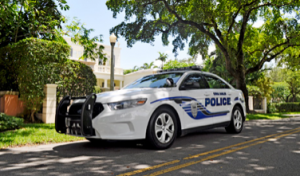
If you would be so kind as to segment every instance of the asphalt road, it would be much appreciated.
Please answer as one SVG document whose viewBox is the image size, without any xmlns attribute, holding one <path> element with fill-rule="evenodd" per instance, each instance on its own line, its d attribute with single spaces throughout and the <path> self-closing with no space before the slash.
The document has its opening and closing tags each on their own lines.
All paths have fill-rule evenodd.
<svg viewBox="0 0 300 176">
<path fill-rule="evenodd" d="M 109 142 L 104 145 L 92 145 L 88 141 L 28 147 L 16 148 L 0 150 L 0 175 L 65 175 L 173 175 L 226 175 L 230 176 L 243 175 L 300 175 L 300 118 L 294 118 L 278 121 L 256 121 L 246 122 L 243 132 L 237 135 L 227 134 L 223 128 L 219 128 L 188 135 L 177 139 L 172 147 L 166 150 L 153 150 L 149 149 L 138 142 Z"/>
</svg>

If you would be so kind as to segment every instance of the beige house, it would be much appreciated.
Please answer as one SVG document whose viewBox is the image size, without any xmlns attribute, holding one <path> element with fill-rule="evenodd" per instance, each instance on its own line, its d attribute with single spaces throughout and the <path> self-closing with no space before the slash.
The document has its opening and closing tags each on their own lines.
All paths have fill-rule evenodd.
<svg viewBox="0 0 300 176">
<path fill-rule="evenodd" d="M 108 59 L 106 63 L 104 64 L 101 60 L 97 59 L 94 61 L 88 58 L 83 60 L 79 60 L 83 53 L 83 47 L 79 45 L 72 42 L 70 38 L 64 38 L 71 47 L 70 59 L 78 61 L 83 63 L 91 67 L 92 68 L 97 80 L 97 86 L 101 87 L 102 88 L 108 89 L 110 84 L 110 70 L 111 50 L 111 46 L 107 45 L 102 45 L 105 47 L 104 52 L 106 55 Z M 120 62 L 121 58 L 120 55 L 121 49 L 117 43 L 114 48 L 115 65 L 114 82 L 115 86 L 115 90 L 121 89 L 121 88 L 135 80 L 143 76 L 155 73 L 160 69 L 152 69 L 142 70 L 132 73 L 125 75 L 123 74 L 123 70 L 121 67 Z"/>
</svg>

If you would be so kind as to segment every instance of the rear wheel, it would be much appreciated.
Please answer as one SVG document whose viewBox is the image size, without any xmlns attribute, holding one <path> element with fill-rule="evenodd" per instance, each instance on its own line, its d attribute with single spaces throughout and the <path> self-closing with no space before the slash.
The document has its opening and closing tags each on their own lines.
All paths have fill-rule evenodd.
<svg viewBox="0 0 300 176">
<path fill-rule="evenodd" d="M 231 121 L 229 126 L 225 128 L 228 133 L 240 133 L 242 130 L 244 122 L 242 111 L 240 107 L 237 106 L 233 108 L 232 114 Z"/>
<path fill-rule="evenodd" d="M 178 127 L 175 112 L 174 114 L 173 110 L 167 107 L 161 107 L 155 111 L 151 117 L 148 127 L 147 132 L 147 140 L 150 145 L 157 149 L 165 149 L 170 147 L 173 143 L 177 135 L 177 129 Z"/>
</svg>

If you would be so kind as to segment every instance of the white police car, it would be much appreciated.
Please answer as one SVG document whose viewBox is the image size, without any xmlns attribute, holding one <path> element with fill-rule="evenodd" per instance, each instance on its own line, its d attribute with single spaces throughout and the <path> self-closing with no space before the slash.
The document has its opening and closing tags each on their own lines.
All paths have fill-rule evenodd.
<svg viewBox="0 0 300 176">
<path fill-rule="evenodd" d="M 85 137 L 92 142 L 97 139 L 122 140 L 128 140 L 145 139 L 155 148 L 162 149 L 170 147 L 174 141 L 176 137 L 200 130 L 217 127 L 225 127 L 226 131 L 232 133 L 241 133 L 246 116 L 244 97 L 242 91 L 235 89 L 229 84 L 218 76 L 210 73 L 202 72 L 199 66 L 179 69 L 163 70 L 160 73 L 143 77 L 128 85 L 121 90 L 96 94 L 92 94 L 86 97 L 71 97 L 67 96 L 62 99 L 57 109 L 55 123 L 57 132 L 72 135 Z"/>
</svg>

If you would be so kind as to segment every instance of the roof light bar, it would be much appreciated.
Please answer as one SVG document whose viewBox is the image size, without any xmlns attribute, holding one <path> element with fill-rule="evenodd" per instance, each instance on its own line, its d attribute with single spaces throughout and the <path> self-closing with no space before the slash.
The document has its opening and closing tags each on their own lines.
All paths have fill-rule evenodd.
<svg viewBox="0 0 300 176">
<path fill-rule="evenodd" d="M 159 70 L 158 73 L 166 72 L 173 71 L 183 71 L 196 70 L 200 71 L 204 68 L 201 66 L 189 66 L 191 67 L 186 67 L 176 68 L 163 70 Z"/>
</svg>

